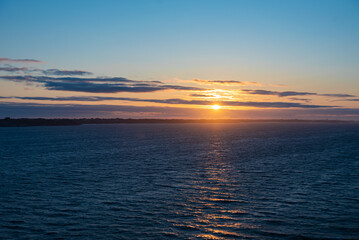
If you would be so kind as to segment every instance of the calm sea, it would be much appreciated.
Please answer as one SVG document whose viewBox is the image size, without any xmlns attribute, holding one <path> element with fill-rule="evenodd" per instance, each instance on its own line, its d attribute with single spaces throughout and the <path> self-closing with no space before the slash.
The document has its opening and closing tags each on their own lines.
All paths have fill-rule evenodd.
<svg viewBox="0 0 359 240">
<path fill-rule="evenodd" d="M 359 124 L 349 123 L 241 123 L 237 124 L 133 124 L 91 125 L 56 127 L 28 127 L 0 128 L 0 239 L 184 239 L 359 239 Z"/>
</svg>

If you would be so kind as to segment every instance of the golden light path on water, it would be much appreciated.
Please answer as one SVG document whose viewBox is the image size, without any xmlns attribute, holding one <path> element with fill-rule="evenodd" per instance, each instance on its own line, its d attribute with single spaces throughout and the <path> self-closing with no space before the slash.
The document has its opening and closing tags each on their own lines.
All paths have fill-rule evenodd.
<svg viewBox="0 0 359 240">
<path fill-rule="evenodd" d="M 185 189 L 183 193 L 186 196 L 187 200 L 181 204 L 183 209 L 176 214 L 183 216 L 184 215 L 190 216 L 188 220 L 182 221 L 174 222 L 174 226 L 193 231 L 193 237 L 200 239 L 218 239 L 225 240 L 243 238 L 249 237 L 242 230 L 255 229 L 259 226 L 252 224 L 239 221 L 238 217 L 245 216 L 249 213 L 239 206 L 246 203 L 246 195 L 238 193 L 239 184 L 236 180 L 232 178 L 234 168 L 231 164 L 231 161 L 226 157 L 228 149 L 222 136 L 216 134 L 217 129 L 214 125 L 212 130 L 215 133 L 209 144 L 206 152 L 203 152 L 203 156 L 198 160 L 203 171 L 196 173 L 200 176 L 194 178 Z M 237 199 L 239 195 L 241 199 Z"/>
</svg>

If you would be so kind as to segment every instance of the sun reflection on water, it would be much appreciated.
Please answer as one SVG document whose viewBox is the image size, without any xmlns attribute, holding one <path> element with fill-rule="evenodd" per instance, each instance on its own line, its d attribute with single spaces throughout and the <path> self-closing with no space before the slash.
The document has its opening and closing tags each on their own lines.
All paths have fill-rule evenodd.
<svg viewBox="0 0 359 240">
<path fill-rule="evenodd" d="M 241 205 L 246 204 L 246 199 L 237 199 L 245 195 L 238 193 L 238 184 L 232 177 L 233 166 L 228 158 L 225 143 L 222 138 L 218 136 L 212 139 L 211 143 L 204 154 L 203 158 L 199 159 L 202 171 L 197 173 L 198 175 L 191 183 L 184 193 L 187 199 L 182 208 L 185 212 L 188 220 L 175 223 L 175 226 L 192 230 L 194 238 L 209 239 L 234 239 L 248 236 L 242 231 L 257 227 L 254 225 L 240 220 L 248 214 Z M 182 210 L 179 214 L 183 214 Z"/>
</svg>

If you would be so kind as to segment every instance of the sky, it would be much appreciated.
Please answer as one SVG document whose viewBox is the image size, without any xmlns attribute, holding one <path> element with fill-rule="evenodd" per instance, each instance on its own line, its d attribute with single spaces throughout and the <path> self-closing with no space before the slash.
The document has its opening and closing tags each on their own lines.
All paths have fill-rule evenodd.
<svg viewBox="0 0 359 240">
<path fill-rule="evenodd" d="M 326 119 L 359 120 L 359 1 L 353 0 L 289 0 L 194 0 L 127 0 L 116 1 L 44 0 L 0 0 L 0 117 L 41 117 L 50 118 L 65 117 L 74 118 L 87 117 L 120 118 L 195 118 L 284 119 Z"/>
</svg>

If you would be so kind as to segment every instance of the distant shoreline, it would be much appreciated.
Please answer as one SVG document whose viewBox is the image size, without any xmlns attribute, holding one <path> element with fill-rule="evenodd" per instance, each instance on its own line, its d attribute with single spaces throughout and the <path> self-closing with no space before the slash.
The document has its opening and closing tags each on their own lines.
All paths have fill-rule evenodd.
<svg viewBox="0 0 359 240">
<path fill-rule="evenodd" d="M 69 126 L 89 124 L 167 124 L 190 123 L 239 123 L 248 122 L 252 123 L 261 122 L 266 122 L 297 123 L 311 123 L 309 122 L 318 123 L 358 123 L 358 121 L 336 120 L 312 120 L 290 119 L 225 119 L 128 119 L 114 118 L 108 119 L 92 118 L 70 119 L 62 119 L 58 118 L 54 119 L 40 118 L 18 118 L 14 119 L 10 118 L 0 119 L 0 127 L 15 127 L 38 126 Z"/>
</svg>

